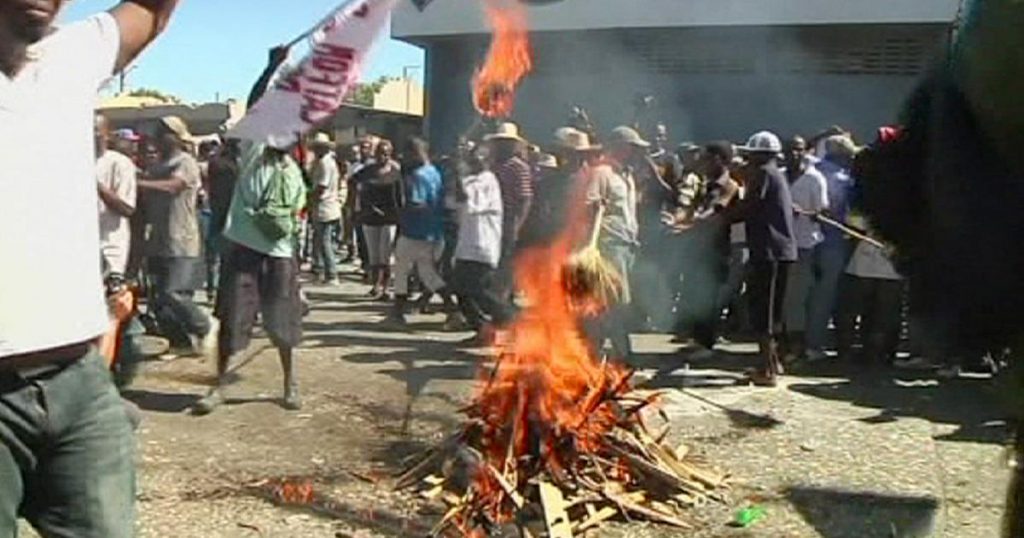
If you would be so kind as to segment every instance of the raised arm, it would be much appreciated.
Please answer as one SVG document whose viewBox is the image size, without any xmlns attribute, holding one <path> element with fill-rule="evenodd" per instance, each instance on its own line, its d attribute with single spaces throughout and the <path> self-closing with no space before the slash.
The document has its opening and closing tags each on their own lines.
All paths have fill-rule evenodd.
<svg viewBox="0 0 1024 538">
<path fill-rule="evenodd" d="M 109 11 L 117 22 L 121 36 L 119 52 L 115 66 L 115 72 L 120 72 L 144 50 L 166 27 L 179 0 L 125 0 Z"/>
<path fill-rule="evenodd" d="M 285 46 L 278 46 L 269 51 L 268 63 L 251 90 L 247 100 L 247 108 L 252 108 L 262 97 L 266 91 L 273 76 L 282 63 L 287 59 L 289 48 Z"/>
</svg>

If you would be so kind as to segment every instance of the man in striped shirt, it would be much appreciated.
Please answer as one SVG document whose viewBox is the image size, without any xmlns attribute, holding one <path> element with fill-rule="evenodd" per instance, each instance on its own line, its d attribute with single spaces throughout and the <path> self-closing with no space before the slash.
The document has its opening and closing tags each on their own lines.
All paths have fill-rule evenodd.
<svg viewBox="0 0 1024 538">
<path fill-rule="evenodd" d="M 534 193 L 532 173 L 529 164 L 524 157 L 526 141 L 518 135 L 518 127 L 512 123 L 500 124 L 495 133 L 485 138 L 491 144 L 494 166 L 494 172 L 498 179 L 502 194 L 503 217 L 503 230 L 501 258 L 496 278 L 498 295 L 502 297 L 510 297 L 514 290 L 514 269 L 513 265 L 515 249 L 521 229 L 530 211 Z"/>
</svg>

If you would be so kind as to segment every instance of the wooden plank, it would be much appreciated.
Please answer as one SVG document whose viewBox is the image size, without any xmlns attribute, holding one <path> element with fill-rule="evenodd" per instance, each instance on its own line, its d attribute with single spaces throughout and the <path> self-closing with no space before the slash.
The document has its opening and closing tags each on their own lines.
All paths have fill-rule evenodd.
<svg viewBox="0 0 1024 538">
<path fill-rule="evenodd" d="M 664 513 L 654 509 L 645 507 L 621 496 L 615 496 L 612 500 L 627 510 L 645 518 L 651 521 L 667 524 L 683 529 L 694 529 L 693 525 L 672 515 Z"/>
<path fill-rule="evenodd" d="M 581 533 L 598 526 L 605 521 L 612 518 L 619 513 L 618 507 L 606 506 L 599 510 L 595 510 L 584 520 L 575 524 L 572 529 L 574 533 Z M 588 509 L 592 505 L 587 505 Z"/>
<path fill-rule="evenodd" d="M 539 491 L 549 538 L 573 538 L 572 525 L 566 510 L 566 502 L 560 490 L 555 486 L 549 482 L 542 480 L 539 484 Z"/>
</svg>

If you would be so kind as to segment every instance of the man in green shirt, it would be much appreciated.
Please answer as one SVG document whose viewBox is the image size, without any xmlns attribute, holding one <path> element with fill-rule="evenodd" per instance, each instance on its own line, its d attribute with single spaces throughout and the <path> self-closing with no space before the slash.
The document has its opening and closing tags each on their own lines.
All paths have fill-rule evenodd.
<svg viewBox="0 0 1024 538">
<path fill-rule="evenodd" d="M 240 170 L 223 235 L 224 247 L 220 287 L 215 313 L 220 321 L 217 385 L 193 409 L 196 414 L 208 414 L 224 402 L 223 389 L 227 383 L 227 370 L 232 358 L 248 348 L 257 313 L 261 315 L 263 328 L 278 351 L 284 373 L 284 408 L 297 411 L 301 406 L 294 372 L 293 350 L 300 343 L 302 310 L 298 280 L 299 270 L 296 254 L 296 235 L 298 214 L 305 205 L 306 191 L 300 167 L 286 150 L 250 142 L 243 142 Z M 285 208 L 292 221 L 289 233 L 269 234 L 261 213 L 271 199 L 276 209 Z M 270 77 L 287 55 L 287 49 L 279 48 L 271 51 L 271 60 L 250 96 L 250 108 L 264 92 Z"/>
</svg>

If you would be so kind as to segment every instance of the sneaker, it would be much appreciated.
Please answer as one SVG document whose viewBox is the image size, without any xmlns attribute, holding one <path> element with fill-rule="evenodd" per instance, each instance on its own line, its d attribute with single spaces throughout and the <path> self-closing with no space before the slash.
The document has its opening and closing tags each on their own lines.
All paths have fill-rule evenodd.
<svg viewBox="0 0 1024 538">
<path fill-rule="evenodd" d="M 327 286 L 333 287 L 337 287 L 341 285 L 340 278 L 336 277 L 328 277 L 323 280 L 323 284 Z"/>
<path fill-rule="evenodd" d="M 198 416 L 203 416 L 208 415 L 213 412 L 216 408 L 223 404 L 225 400 L 222 392 L 220 388 L 214 388 L 203 398 L 196 403 L 192 408 L 192 414 Z"/>
</svg>

